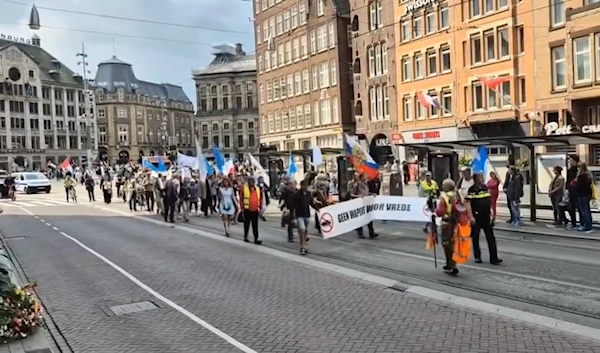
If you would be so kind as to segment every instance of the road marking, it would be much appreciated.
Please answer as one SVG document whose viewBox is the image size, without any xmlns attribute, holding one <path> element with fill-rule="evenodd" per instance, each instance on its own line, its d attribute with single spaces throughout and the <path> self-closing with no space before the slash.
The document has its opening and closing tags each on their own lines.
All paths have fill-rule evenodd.
<svg viewBox="0 0 600 353">
<path fill-rule="evenodd" d="M 117 265 L 107 258 L 84 244 L 80 241 L 64 232 L 59 231 L 61 235 L 72 241 L 82 248 L 98 258 L 117 271 L 141 288 L 156 298 L 177 311 L 224 340 L 244 353 L 258 353 L 258 352 L 236 340 L 232 337 L 203 320 L 189 311 L 159 293 L 125 270 Z M 19 207 L 24 211 L 30 215 L 35 217 L 35 215 L 30 211 L 22 207 Z"/>
<path fill-rule="evenodd" d="M 58 231 L 60 230 L 56 227 L 51 227 L 55 230 Z"/>
</svg>

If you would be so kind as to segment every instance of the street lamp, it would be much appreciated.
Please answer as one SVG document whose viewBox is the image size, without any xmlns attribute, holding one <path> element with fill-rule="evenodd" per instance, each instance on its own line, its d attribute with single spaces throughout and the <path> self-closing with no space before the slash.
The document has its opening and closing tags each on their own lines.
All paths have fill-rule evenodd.
<svg viewBox="0 0 600 353">
<path fill-rule="evenodd" d="M 35 5 L 33 5 L 30 12 L 29 27 L 30 29 L 35 30 L 39 30 L 41 27 L 39 15 L 39 13 Z"/>
<path fill-rule="evenodd" d="M 168 119 L 166 115 L 165 116 L 166 106 L 167 102 L 165 97 L 161 97 L 161 119 L 160 134 L 162 142 L 162 146 L 164 153 L 165 157 L 167 155 L 168 149 L 168 136 L 169 138 L 168 131 Z"/>
<path fill-rule="evenodd" d="M 91 101 L 93 101 L 93 92 L 89 90 L 87 75 L 92 73 L 88 69 L 87 55 L 85 51 L 84 43 L 82 43 L 82 51 L 75 56 L 82 59 L 77 64 L 82 66 L 83 70 L 84 99 L 84 115 L 86 127 L 86 142 L 87 166 L 88 170 L 91 170 L 92 164 L 91 160 L 92 156 L 91 131 L 90 133 L 91 125 L 90 119 L 91 117 Z"/>
</svg>

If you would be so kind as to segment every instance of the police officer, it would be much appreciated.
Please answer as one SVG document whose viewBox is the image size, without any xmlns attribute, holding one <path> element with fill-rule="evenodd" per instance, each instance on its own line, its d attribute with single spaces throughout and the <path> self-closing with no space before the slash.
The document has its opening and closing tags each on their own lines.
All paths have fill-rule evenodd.
<svg viewBox="0 0 600 353">
<path fill-rule="evenodd" d="M 490 264 L 497 265 L 504 261 L 498 258 L 496 240 L 493 231 L 491 213 L 491 196 L 486 185 L 484 183 L 482 174 L 473 174 L 474 184 L 468 190 L 467 199 L 470 204 L 474 219 L 474 223 L 472 227 L 472 237 L 475 261 L 477 263 L 482 263 L 481 256 L 481 251 L 479 241 L 480 231 L 484 231 L 490 254 Z"/>
<path fill-rule="evenodd" d="M 439 187 L 436 181 L 432 179 L 432 173 L 428 171 L 425 174 L 425 179 L 420 183 L 419 194 L 420 197 L 425 197 L 428 199 L 427 204 L 429 209 L 432 210 L 435 208 L 435 202 L 440 193 Z M 429 222 L 423 230 L 426 234 L 428 232 L 428 228 Z"/>
</svg>

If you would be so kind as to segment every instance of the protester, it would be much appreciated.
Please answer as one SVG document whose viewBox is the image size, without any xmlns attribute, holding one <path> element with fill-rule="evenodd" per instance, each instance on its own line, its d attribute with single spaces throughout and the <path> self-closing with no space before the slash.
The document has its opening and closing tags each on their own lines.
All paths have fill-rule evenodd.
<svg viewBox="0 0 600 353">
<path fill-rule="evenodd" d="M 94 190 L 95 184 L 94 180 L 90 174 L 86 174 L 84 184 L 86 189 L 88 193 L 89 201 L 94 203 L 95 199 Z"/>
<path fill-rule="evenodd" d="M 253 177 L 248 177 L 246 183 L 243 187 L 242 193 L 240 195 L 240 204 L 243 208 L 244 238 L 244 242 L 249 242 L 248 237 L 250 227 L 251 225 L 254 237 L 254 243 L 258 245 L 263 244 L 259 237 L 258 220 L 264 208 L 264 198 L 260 189 L 260 188 L 255 185 L 255 181 Z"/>
<path fill-rule="evenodd" d="M 594 197 L 593 183 L 593 179 L 587 167 L 586 163 L 580 162 L 579 165 L 579 171 L 577 176 L 573 183 L 574 185 L 574 190 L 577 196 L 577 205 L 579 210 L 581 225 L 577 230 L 580 232 L 590 233 L 592 230 L 592 218 L 590 204 L 591 199 Z"/>
<path fill-rule="evenodd" d="M 300 189 L 295 191 L 292 197 L 292 213 L 297 225 L 300 244 L 300 254 L 305 256 L 308 252 L 307 245 L 308 229 L 310 221 L 310 208 L 314 206 L 311 193 L 308 190 L 307 183 L 304 179 L 300 184 Z"/>
<path fill-rule="evenodd" d="M 490 179 L 486 184 L 490 193 L 491 199 L 492 224 L 494 224 L 496 220 L 497 214 L 497 202 L 499 195 L 499 189 L 501 182 L 498 177 L 496 173 L 492 171 L 489 173 Z"/>
<path fill-rule="evenodd" d="M 236 214 L 237 208 L 237 203 L 235 199 L 234 192 L 229 178 L 223 178 L 220 186 L 218 190 L 219 206 L 219 210 L 222 219 L 226 237 L 230 237 L 230 229 L 233 218 Z M 259 238 L 256 235 L 255 238 Z"/>
<path fill-rule="evenodd" d="M 519 172 L 515 166 L 511 166 L 510 171 L 510 176 L 506 190 L 507 200 L 510 204 L 512 210 L 511 214 L 513 218 L 513 223 L 510 224 L 517 227 L 523 226 L 523 223 L 521 217 L 520 205 L 521 203 L 520 199 L 524 196 L 523 180 Z"/>
<path fill-rule="evenodd" d="M 569 229 L 577 229 L 577 222 L 578 198 L 577 189 L 574 182 L 579 174 L 579 169 L 578 165 L 580 160 L 578 155 L 571 155 L 569 158 L 569 168 L 567 171 L 567 176 L 566 185 L 569 205 L 568 210 L 570 216 L 570 220 L 571 224 Z"/>
<path fill-rule="evenodd" d="M 174 174 L 171 179 L 167 181 L 165 185 L 165 189 L 163 201 L 164 213 L 164 218 L 165 222 L 175 223 L 175 216 L 176 206 L 180 189 L 179 174 Z"/>
<path fill-rule="evenodd" d="M 370 195 L 368 186 L 366 182 L 367 178 L 365 174 L 359 174 L 358 176 L 352 184 L 352 188 L 348 190 L 351 198 L 359 198 L 364 197 Z M 369 231 L 369 238 L 372 239 L 376 238 L 379 235 L 374 231 L 373 222 L 369 222 L 367 226 Z M 364 239 L 365 237 L 363 231 L 363 227 L 359 227 L 361 228 L 356 229 L 359 238 Z"/>
<path fill-rule="evenodd" d="M 555 166 L 553 170 L 555 176 L 550 183 L 548 192 L 551 202 L 553 210 L 554 226 L 565 226 L 567 225 L 565 216 L 560 204 L 562 203 L 565 195 L 565 185 L 566 187 L 565 179 L 562 175 L 563 168 L 559 166 Z"/>
<path fill-rule="evenodd" d="M 189 186 L 189 198 L 188 209 L 191 214 L 193 208 L 195 216 L 198 217 L 199 215 L 199 209 L 198 205 L 199 197 L 199 187 L 197 178 L 194 176 L 191 180 Z"/>
</svg>

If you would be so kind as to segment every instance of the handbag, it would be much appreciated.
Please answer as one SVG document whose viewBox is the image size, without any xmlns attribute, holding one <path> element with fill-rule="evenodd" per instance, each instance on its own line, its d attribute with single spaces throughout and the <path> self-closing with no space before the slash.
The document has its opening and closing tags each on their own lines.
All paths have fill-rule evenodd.
<svg viewBox="0 0 600 353">
<path fill-rule="evenodd" d="M 244 214 L 243 212 L 240 212 L 237 217 L 237 222 L 239 223 L 243 223 L 245 219 Z"/>
</svg>

